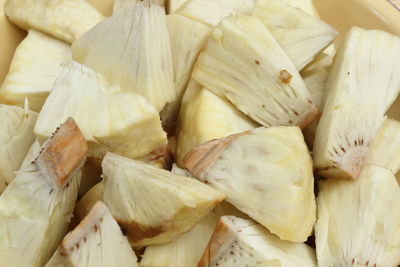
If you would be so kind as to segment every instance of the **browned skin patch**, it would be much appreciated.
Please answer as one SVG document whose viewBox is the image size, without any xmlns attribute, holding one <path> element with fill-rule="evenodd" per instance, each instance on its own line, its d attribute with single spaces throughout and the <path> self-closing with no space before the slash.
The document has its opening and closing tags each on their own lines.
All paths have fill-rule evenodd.
<svg viewBox="0 0 400 267">
<path fill-rule="evenodd" d="M 293 77 L 287 70 L 281 70 L 279 73 L 279 77 L 282 83 L 287 84 L 289 84 L 291 81 Z"/>
<path fill-rule="evenodd" d="M 220 219 L 211 237 L 206 249 L 205 250 L 198 264 L 198 267 L 206 267 L 210 266 L 210 263 L 213 258 L 218 252 L 220 250 L 222 246 L 225 242 L 226 237 L 230 230 L 228 226 Z"/>
<path fill-rule="evenodd" d="M 72 118 L 68 118 L 58 129 L 39 155 L 36 160 L 37 165 L 39 170 L 52 178 L 58 187 L 64 187 L 69 182 L 68 179 L 73 172 L 79 167 L 86 158 L 88 147 L 86 142 L 77 124 Z"/>
<path fill-rule="evenodd" d="M 321 113 L 320 111 L 314 104 L 307 114 L 302 120 L 297 123 L 299 128 L 303 129 L 304 128 L 316 120 L 320 119 Z"/>
<path fill-rule="evenodd" d="M 194 148 L 184 157 L 182 161 L 185 167 L 194 175 L 199 178 L 203 173 L 206 170 L 215 163 L 215 162 L 221 154 L 229 145 L 232 142 L 238 138 L 245 135 L 251 134 L 251 130 L 237 134 L 231 135 L 225 138 L 212 140 L 205 143 Z"/>
<path fill-rule="evenodd" d="M 123 232 L 128 238 L 131 243 L 134 244 L 146 238 L 151 238 L 156 236 L 166 230 L 162 225 L 155 227 L 151 226 L 147 226 L 136 222 L 130 221 L 128 222 L 120 219 L 116 219 L 119 225 L 120 225 Z"/>
</svg>

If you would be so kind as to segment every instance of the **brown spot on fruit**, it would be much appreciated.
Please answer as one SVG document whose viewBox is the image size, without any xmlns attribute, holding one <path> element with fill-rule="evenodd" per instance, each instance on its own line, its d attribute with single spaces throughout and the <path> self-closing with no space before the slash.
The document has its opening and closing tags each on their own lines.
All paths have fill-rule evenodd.
<svg viewBox="0 0 400 267">
<path fill-rule="evenodd" d="M 129 222 L 123 220 L 117 219 L 118 224 L 120 225 L 124 233 L 127 236 L 131 243 L 136 243 L 146 238 L 151 238 L 156 236 L 166 230 L 164 226 L 164 225 L 168 224 L 166 223 L 162 225 L 156 226 L 147 226 L 133 221 L 129 221 Z"/>
<path fill-rule="evenodd" d="M 289 84 L 290 83 L 293 76 L 286 70 L 281 70 L 279 73 L 279 77 L 282 83 L 287 84 Z"/>
<path fill-rule="evenodd" d="M 257 60 L 255 60 L 255 63 L 258 65 L 260 65 L 260 62 Z"/>
</svg>

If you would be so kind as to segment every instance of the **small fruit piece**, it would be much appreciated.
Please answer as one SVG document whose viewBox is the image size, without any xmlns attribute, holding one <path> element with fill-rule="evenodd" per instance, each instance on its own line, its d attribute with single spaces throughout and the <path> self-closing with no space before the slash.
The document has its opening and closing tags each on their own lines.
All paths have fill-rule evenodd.
<svg viewBox="0 0 400 267">
<path fill-rule="evenodd" d="M 132 246 L 139 247 L 169 243 L 188 231 L 220 202 L 224 199 L 224 195 L 194 179 L 176 175 L 161 169 L 110 153 L 108 153 L 102 162 L 104 182 L 104 201 L 115 218 L 127 234 Z"/>
<path fill-rule="evenodd" d="M 331 179 L 319 183 L 318 208 L 318 219 L 315 226 L 317 255 L 319 266 L 398 266 L 400 262 L 400 210 L 398 204 L 400 200 L 400 191 L 399 186 L 393 173 L 387 169 L 371 165 L 366 165 L 362 169 L 358 179 L 354 181 Z"/>
<path fill-rule="evenodd" d="M 260 223 L 282 239 L 295 242 L 303 242 L 311 235 L 316 217 L 316 208 L 313 189 L 314 183 L 311 158 L 301 132 L 298 127 L 273 127 L 269 128 L 258 128 L 254 130 L 210 141 L 193 149 L 183 160 L 185 167 L 201 181 L 224 193 L 228 202 Z"/>
<path fill-rule="evenodd" d="M 235 15 L 245 13 L 250 13 L 252 10 L 254 5 L 253 0 L 189 0 L 186 4 L 181 7 L 176 13 L 187 17 L 193 20 L 204 24 L 212 28 L 217 26 L 221 20 L 231 15 Z"/>
<path fill-rule="evenodd" d="M 143 156 L 160 147 L 165 146 L 167 142 L 166 135 L 163 131 L 157 110 L 142 96 L 132 92 L 125 91 L 118 86 L 112 85 L 99 74 L 85 66 L 75 62 L 67 63 L 62 72 L 58 77 L 51 92 L 44 105 L 35 126 L 35 133 L 41 142 L 50 136 L 52 131 L 61 121 L 70 116 L 76 119 L 89 146 L 89 157 L 100 161 L 106 152 L 110 151 L 134 158 Z"/>
<path fill-rule="evenodd" d="M 327 24 L 320 20 L 296 8 L 292 7 L 281 0 L 255 0 L 254 15 L 261 19 L 261 20 L 282 47 L 285 52 L 292 61 L 298 70 L 302 69 L 315 58 L 317 54 L 331 43 L 337 34 L 337 31 Z"/>
<path fill-rule="evenodd" d="M 30 165 L 19 170 L 15 178 L 0 197 L 0 266 L 27 267 L 42 267 L 51 256 L 66 233 L 78 194 L 78 190 L 81 174 L 81 169 L 86 159 L 87 145 L 76 123 L 70 118 L 61 125 L 50 140 L 46 142 L 36 159 Z"/>
<path fill-rule="evenodd" d="M 174 77 L 170 44 L 166 23 L 164 7 L 155 1 L 145 0 L 121 10 L 97 25 L 72 45 L 72 51 L 74 59 L 100 73 L 113 84 L 118 85 L 122 88 L 142 95 L 160 111 L 164 108 L 165 104 L 174 101 L 178 95 L 173 81 Z"/>
<path fill-rule="evenodd" d="M 104 19 L 104 18 L 98 11 L 83 0 L 60 0 L 56 1 L 48 0 L 7 0 L 4 9 L 5 13 L 10 20 L 21 28 L 28 30 L 32 28 L 42 31 L 68 43 L 72 43 L 95 25 Z"/>
<path fill-rule="evenodd" d="M 76 221 L 79 222 L 84 219 L 93 207 L 98 201 L 103 201 L 104 182 L 102 181 L 95 185 L 77 202 L 75 206 L 74 215 L 74 221 L 76 216 Z"/>
<path fill-rule="evenodd" d="M 199 57 L 193 72 L 193 78 L 202 85 L 216 94 L 225 97 L 244 113 L 257 122 L 265 126 L 295 125 L 303 128 L 319 117 L 319 112 L 312 100 L 306 87 L 298 71 L 269 31 L 257 17 L 246 15 L 240 16 L 234 16 L 224 19 L 213 32 L 205 48 Z"/>
<path fill-rule="evenodd" d="M 81 266 L 90 267 L 108 267 L 112 266 L 125 267 L 138 267 L 137 258 L 129 243 L 116 222 L 107 208 L 102 202 L 97 202 L 90 212 L 76 228 L 66 236 L 59 247 L 45 267 L 77 267 Z"/>
<path fill-rule="evenodd" d="M 28 33 L 27 37 L 20 43 L 16 50 L 7 75 L 0 90 L 0 101 L 7 104 L 16 105 L 23 107 L 25 102 L 25 98 L 28 98 L 30 109 L 34 111 L 39 112 L 55 81 L 57 76 L 62 70 L 61 64 L 72 59 L 71 49 L 70 46 L 61 41 L 55 39 L 35 30 L 31 29 Z"/>
<path fill-rule="evenodd" d="M 37 117 L 37 113 L 28 110 L 28 107 L 24 108 L 0 104 L 0 120 L 1 124 L 0 139 L 0 194 L 4 189 L 15 177 L 15 173 L 20 167 L 28 151 L 35 140 L 35 136 L 33 130 Z"/>
<path fill-rule="evenodd" d="M 222 216 L 215 229 L 207 248 L 204 253 L 198 265 L 200 267 L 229 267 L 256 266 L 281 267 L 299 266 L 316 267 L 315 253 L 312 248 L 302 243 L 294 243 L 280 240 L 254 221 L 230 216 Z"/>
<path fill-rule="evenodd" d="M 315 171 L 319 174 L 327 177 L 347 179 L 356 179 L 358 176 L 369 147 L 374 137 L 385 118 L 384 114 L 396 98 L 400 89 L 400 38 L 385 32 L 377 30 L 365 30 L 354 26 L 347 34 L 344 41 L 335 58 L 326 86 L 327 94 L 322 115 L 316 133 L 313 151 Z"/>
<path fill-rule="evenodd" d="M 368 164 L 377 166 L 391 170 L 394 175 L 399 171 L 400 167 L 400 122 L 390 119 L 386 119 L 374 139 L 371 145 L 367 156 L 364 164 Z"/>
<path fill-rule="evenodd" d="M 182 166 L 182 160 L 187 153 L 193 148 L 203 143 L 213 139 L 220 138 L 233 134 L 256 128 L 258 124 L 251 120 L 238 110 L 227 100 L 214 94 L 193 80 L 191 80 L 186 91 L 182 101 L 179 118 L 177 134 L 178 138 L 177 143 L 177 163 Z"/>
</svg>

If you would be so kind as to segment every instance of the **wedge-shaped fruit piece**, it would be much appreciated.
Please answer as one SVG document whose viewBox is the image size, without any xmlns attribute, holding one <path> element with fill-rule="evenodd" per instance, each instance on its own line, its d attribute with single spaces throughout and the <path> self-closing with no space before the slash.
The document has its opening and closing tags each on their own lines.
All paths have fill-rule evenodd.
<svg viewBox="0 0 400 267">
<path fill-rule="evenodd" d="M 250 13 L 252 10 L 254 5 L 253 0 L 190 0 L 180 8 L 176 13 L 182 15 L 211 27 L 217 26 L 220 21 L 226 17 L 231 15 L 235 15 L 245 13 Z"/>
<path fill-rule="evenodd" d="M 176 239 L 183 233 L 188 231 L 220 202 L 224 199 L 224 195 L 194 179 L 175 175 L 167 171 L 107 152 L 102 164 L 104 180 L 104 201 L 128 237 L 132 245 L 136 247 L 168 243 Z"/>
<path fill-rule="evenodd" d="M 336 30 L 327 24 L 312 16 L 296 8 L 292 7 L 281 0 L 255 0 L 254 14 L 261 20 L 282 47 L 285 52 L 292 61 L 298 70 L 302 69 L 315 58 L 317 54 L 332 42 L 337 34 Z"/>
<path fill-rule="evenodd" d="M 113 0 L 113 13 L 115 13 L 119 10 L 126 8 L 128 8 L 130 5 L 135 4 L 139 1 L 137 0 Z"/>
<path fill-rule="evenodd" d="M 320 182 L 318 200 L 318 219 L 315 227 L 316 235 L 316 244 L 319 266 L 398 266 L 400 262 L 400 210 L 398 206 L 400 199 L 400 189 L 395 177 L 391 171 L 387 169 L 370 165 L 363 167 L 359 177 L 356 181 L 351 181 L 332 179 Z"/>
<path fill-rule="evenodd" d="M 39 267 L 43 266 L 55 251 L 59 243 L 67 232 L 69 223 L 77 197 L 82 167 L 86 158 L 87 145 L 77 125 L 72 119 L 68 119 L 57 131 L 53 137 L 45 144 L 37 158 L 29 166 L 19 170 L 15 178 L 0 197 L 0 266 L 27 267 L 25 266 Z"/>
<path fill-rule="evenodd" d="M 77 202 L 75 206 L 74 217 L 76 217 L 78 222 L 79 222 L 84 219 L 93 207 L 98 201 L 103 201 L 104 182 L 102 181 L 95 185 Z"/>
<path fill-rule="evenodd" d="M 251 120 L 238 110 L 229 102 L 225 99 L 214 94 L 193 80 L 191 80 L 183 98 L 180 111 L 177 135 L 178 135 L 176 156 L 178 164 L 182 165 L 182 160 L 189 151 L 196 146 L 213 139 L 220 138 L 233 134 L 256 128 L 258 124 Z"/>
<path fill-rule="evenodd" d="M 222 202 L 188 232 L 180 236 L 179 238 L 172 242 L 164 245 L 152 246 L 147 247 L 142 257 L 141 263 L 141 267 L 155 267 L 184 266 L 197 266 L 203 253 L 206 248 L 211 236 L 218 221 L 221 216 L 231 215 L 247 217 L 227 202 Z"/>
<path fill-rule="evenodd" d="M 187 2 L 189 1 L 187 0 L 168 0 L 167 2 L 167 6 L 168 14 L 174 13 L 175 12 Z"/>
<path fill-rule="evenodd" d="M 318 13 L 314 5 L 312 0 L 283 0 L 285 3 L 291 6 L 299 9 L 317 18 L 319 17 Z"/>
<path fill-rule="evenodd" d="M 22 108 L 13 106 L 3 105 L 0 104 L 0 171 L 0 194 L 8 184 L 12 181 L 15 176 L 14 172 L 18 170 L 32 144 L 34 143 L 35 137 L 33 130 L 37 117 L 37 113 L 28 110 L 28 107 Z"/>
<path fill-rule="evenodd" d="M 314 167 L 319 174 L 328 177 L 351 179 L 357 178 L 371 142 L 384 120 L 384 114 L 396 98 L 400 89 L 400 38 L 385 32 L 377 30 L 364 30 L 354 26 L 347 34 L 344 41 L 337 54 L 329 76 L 326 88 L 327 94 L 322 115 L 317 129 L 313 151 L 314 159 Z"/>
<path fill-rule="evenodd" d="M 319 112 L 312 101 L 304 83 L 295 67 L 271 34 L 257 17 L 246 15 L 225 18 L 214 31 L 209 39 L 206 47 L 199 57 L 193 73 L 194 79 L 201 84 L 218 95 L 222 95 L 229 99 L 238 109 L 259 123 L 265 126 L 296 125 L 304 127 L 318 117 Z"/>
<path fill-rule="evenodd" d="M 175 76 L 174 80 L 177 93 L 177 97 L 176 100 L 166 106 L 161 116 L 165 125 L 172 127 L 177 117 L 182 97 L 187 86 L 190 78 L 195 61 L 199 54 L 201 49 L 206 41 L 208 36 L 211 32 L 211 28 L 193 20 L 177 14 L 167 15 L 167 24 L 171 45 L 174 72 Z M 165 121 L 167 117 L 170 121 Z"/>
<path fill-rule="evenodd" d="M 314 183 L 311 158 L 300 129 L 296 127 L 272 127 L 270 128 L 261 128 L 210 141 L 193 149 L 183 160 L 187 169 L 200 180 L 213 187 L 226 195 L 226 200 L 240 210 L 256 220 L 282 239 L 295 242 L 303 242 L 311 235 L 316 215 L 316 207 L 313 189 Z"/>
<path fill-rule="evenodd" d="M 164 7 L 156 3 L 158 1 L 145 0 L 135 5 L 133 4 L 115 14 L 111 17 L 100 23 L 73 44 L 72 49 L 74 59 L 101 73 L 114 84 L 118 85 L 127 90 L 135 92 L 145 96 L 160 112 L 166 103 L 174 101 L 177 95 L 175 87 L 170 44 L 166 23 Z"/>
<path fill-rule="evenodd" d="M 39 139 L 43 140 L 50 136 L 52 131 L 61 121 L 70 116 L 76 119 L 89 146 L 89 156 L 95 159 L 101 159 L 107 150 L 130 157 L 138 157 L 143 156 L 157 148 L 166 145 L 167 141 L 166 136 L 162 129 L 160 120 L 157 110 L 143 97 L 133 92 L 123 91 L 120 87 L 112 85 L 96 72 L 76 62 L 67 63 L 62 72 L 58 77 L 50 94 L 45 103 L 35 126 L 35 132 Z"/>
<path fill-rule="evenodd" d="M 0 101 L 8 104 L 24 106 L 25 98 L 28 98 L 29 104 L 31 110 L 39 112 L 55 81 L 57 76 L 61 71 L 61 64 L 72 59 L 71 50 L 70 46 L 61 41 L 48 36 L 35 30 L 29 30 L 27 37 L 21 43 L 16 50 L 7 75 L 3 84 L 0 90 Z"/>
<path fill-rule="evenodd" d="M 297 266 L 317 266 L 315 256 L 314 250 L 305 244 L 283 241 L 270 233 L 260 225 L 251 220 L 243 219 L 232 216 L 223 216 L 219 221 L 208 245 L 198 266 L 201 267 L 209 267 L 260 266 L 282 267 Z"/>
<path fill-rule="evenodd" d="M 365 161 L 365 164 L 368 164 L 382 167 L 391 170 L 394 175 L 399 171 L 400 167 L 400 122 L 395 120 L 390 119 L 386 119 L 374 139 L 372 143 Z"/>
<path fill-rule="evenodd" d="M 49 34 L 61 40 L 72 43 L 76 40 L 83 34 L 95 25 L 104 19 L 104 18 L 98 11 L 83 0 L 60 0 L 56 1 L 46 0 L 7 0 L 4 9 L 6 15 L 11 21 L 20 27 L 27 30 L 33 28 Z"/>
<path fill-rule="evenodd" d="M 76 267 L 80 266 L 91 267 L 107 267 L 111 266 L 130 267 L 138 266 L 135 253 L 130 246 L 129 242 L 122 232 L 119 226 L 105 205 L 101 202 L 97 202 L 90 212 L 80 224 L 71 232 L 66 236 L 57 250 L 45 267 L 57 267 L 61 266 L 70 267 Z"/>
</svg>

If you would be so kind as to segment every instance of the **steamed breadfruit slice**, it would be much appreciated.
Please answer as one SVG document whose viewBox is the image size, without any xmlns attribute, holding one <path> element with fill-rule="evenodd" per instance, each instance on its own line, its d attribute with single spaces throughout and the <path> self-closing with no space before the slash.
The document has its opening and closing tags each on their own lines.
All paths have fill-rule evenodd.
<svg viewBox="0 0 400 267">
<path fill-rule="evenodd" d="M 142 96 L 132 92 L 126 91 L 117 86 L 111 84 L 99 74 L 87 67 L 76 62 L 70 62 L 64 66 L 63 70 L 58 77 L 49 96 L 46 101 L 39 115 L 34 131 L 39 139 L 43 140 L 51 136 L 52 130 L 62 121 L 68 117 L 74 117 L 89 145 L 89 157 L 99 160 L 109 151 L 135 158 L 143 156 L 158 148 L 166 145 L 167 141 L 166 135 L 162 128 L 157 110 Z"/>
<path fill-rule="evenodd" d="M 104 182 L 104 190 L 103 197 L 106 204 L 115 218 L 124 230 L 133 246 L 138 247 L 169 243 L 188 231 L 220 202 L 224 199 L 224 195 L 194 179 L 175 175 L 167 171 L 110 153 L 108 153 L 102 163 Z"/>
<path fill-rule="evenodd" d="M 400 262 L 400 210 L 398 204 L 400 200 L 400 189 L 395 177 L 391 170 L 371 165 L 365 165 L 356 181 L 350 181 L 331 178 L 319 183 L 318 208 L 318 218 L 315 228 L 317 255 L 319 266 L 398 266 Z"/>
<path fill-rule="evenodd" d="M 296 127 L 273 127 L 269 128 L 258 128 L 254 130 L 229 136 L 225 138 L 213 140 L 197 147 L 188 153 L 183 162 L 187 169 L 200 180 L 226 195 L 226 200 L 267 228 L 281 239 L 296 242 L 304 242 L 311 235 L 316 217 L 316 207 L 314 193 L 314 179 L 312 169 L 312 161 L 300 129 Z"/>
<path fill-rule="evenodd" d="M 374 137 L 385 118 L 385 113 L 396 98 L 400 89 L 400 38 L 391 34 L 378 30 L 365 30 L 354 26 L 347 34 L 344 41 L 335 58 L 326 87 L 327 93 L 322 116 L 317 129 L 313 148 L 314 168 L 322 176 L 347 179 L 356 179 L 358 176 L 369 147 Z"/>
<path fill-rule="evenodd" d="M 195 62 L 208 36 L 211 32 L 211 28 L 193 20 L 177 14 L 171 14 L 166 17 L 167 24 L 171 45 L 171 49 L 173 61 L 174 77 L 174 81 L 177 94 L 176 100 L 167 104 L 162 113 L 161 116 L 163 120 L 163 125 L 169 127 L 173 127 L 175 122 L 176 122 L 182 98 L 189 81 L 193 68 Z"/>
<path fill-rule="evenodd" d="M 13 106 L 4 105 L 0 104 L 0 124 L 1 122 L 0 131 L 0 194 L 4 189 L 15 177 L 15 173 L 19 168 L 35 139 L 35 136 L 33 130 L 38 114 L 35 112 L 29 111 L 27 106 L 24 108 Z"/>
<path fill-rule="evenodd" d="M 4 103 L 21 106 L 24 106 L 25 98 L 28 98 L 30 109 L 34 111 L 39 112 L 55 81 L 57 76 L 62 70 L 61 64 L 72 59 L 71 49 L 69 45 L 35 30 L 31 29 L 28 33 L 27 37 L 20 43 L 16 50 L 7 75 L 0 90 L 0 101 Z"/>
<path fill-rule="evenodd" d="M 73 119 L 69 118 L 55 133 L 51 139 L 45 144 L 36 159 L 30 165 L 19 170 L 15 178 L 0 197 L 0 266 L 27 267 L 25 266 L 42 267 L 56 250 L 57 246 L 67 232 L 69 223 L 77 197 L 82 167 L 86 159 L 87 147 L 85 140 Z"/>
<path fill-rule="evenodd" d="M 121 10 L 97 25 L 73 44 L 72 51 L 74 59 L 102 74 L 113 84 L 118 85 L 122 88 L 142 95 L 161 112 L 166 103 L 174 101 L 178 95 L 173 82 L 174 77 L 170 44 L 166 22 L 164 7 L 156 1 L 150 0 L 145 0 L 136 4 L 132 4 Z"/>
<path fill-rule="evenodd" d="M 324 22 L 296 8 L 292 7 L 281 0 L 255 0 L 254 15 L 261 19 L 261 20 L 282 47 L 285 52 L 292 61 L 298 70 L 301 70 L 316 57 L 317 54 L 331 43 L 337 35 L 337 31 Z"/>
<path fill-rule="evenodd" d="M 104 184 L 103 180 L 95 185 L 76 203 L 74 213 L 74 220 L 78 222 L 79 222 L 84 219 L 93 207 L 98 201 L 103 201 Z"/>
<path fill-rule="evenodd" d="M 39 30 L 55 37 L 68 43 L 72 43 L 87 31 L 105 18 L 93 7 L 83 0 L 7 0 L 4 9 L 6 15 L 11 21 L 20 27 L 27 30 L 33 28 Z"/>
<path fill-rule="evenodd" d="M 203 143 L 213 139 L 220 138 L 233 134 L 256 128 L 259 125 L 253 121 L 238 110 L 227 100 L 214 94 L 193 80 L 191 80 L 183 98 L 179 116 L 177 135 L 177 152 L 176 150 L 177 163 L 182 166 L 182 160 L 191 149 Z"/>
<path fill-rule="evenodd" d="M 231 15 L 235 15 L 245 13 L 250 13 L 252 10 L 254 5 L 253 0 L 188 0 L 175 14 L 179 14 L 204 24 L 210 27 L 216 27 L 221 20 Z"/>
<path fill-rule="evenodd" d="M 45 267 L 108 267 L 112 266 L 127 267 L 134 267 L 138 266 L 135 253 L 130 246 L 129 242 L 122 232 L 119 226 L 105 205 L 101 202 L 97 202 L 89 213 L 77 227 L 66 236 L 50 260 Z"/>
<path fill-rule="evenodd" d="M 297 267 L 302 266 L 313 267 L 317 266 L 314 250 L 306 244 L 283 241 L 273 235 L 260 225 L 251 220 L 238 218 L 234 216 L 223 216 L 219 221 L 208 245 L 198 265 L 200 267 L 236 267 L 249 266 L 260 267 Z"/>
<path fill-rule="evenodd" d="M 294 65 L 268 30 L 257 17 L 246 15 L 227 17 L 215 28 L 206 45 L 199 57 L 193 72 L 193 78 L 205 87 L 220 96 L 224 96 L 245 114 L 257 122 L 265 126 L 274 126 L 295 125 L 303 128 L 319 117 L 319 111 L 314 104 L 304 83 Z"/>
</svg>

